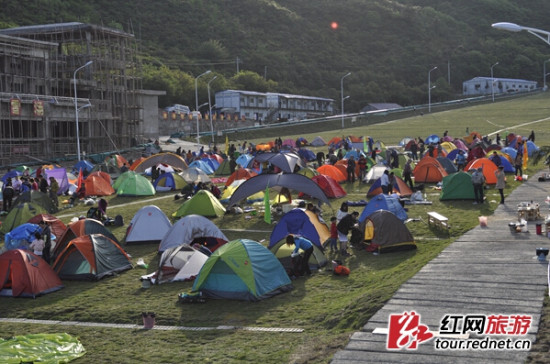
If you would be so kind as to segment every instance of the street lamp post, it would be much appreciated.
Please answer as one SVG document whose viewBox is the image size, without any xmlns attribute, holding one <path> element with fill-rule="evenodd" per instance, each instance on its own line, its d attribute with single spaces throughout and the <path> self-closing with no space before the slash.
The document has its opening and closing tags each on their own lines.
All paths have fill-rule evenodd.
<svg viewBox="0 0 550 364">
<path fill-rule="evenodd" d="M 198 93 L 198 79 L 203 76 L 208 74 L 211 73 L 211 70 L 207 70 L 207 71 L 201 74 L 195 78 L 195 88 L 196 108 L 196 115 L 197 139 L 197 145 L 200 145 L 200 141 L 199 124 L 199 118 L 198 114 L 199 112 Z"/>
<path fill-rule="evenodd" d="M 344 129 L 344 90 L 343 86 L 344 78 L 345 78 L 351 75 L 351 72 L 346 73 L 341 79 L 341 106 L 342 118 L 341 116 L 342 129 Z"/>
<path fill-rule="evenodd" d="M 543 69 L 543 80 L 544 84 L 543 87 L 543 91 L 546 91 L 547 88 L 546 83 L 546 75 L 547 77 L 546 68 L 546 63 L 549 62 L 550 62 L 550 59 L 549 59 L 545 61 L 544 60 Z"/>
<path fill-rule="evenodd" d="M 550 32 L 534 28 L 521 26 L 514 23 L 505 22 L 493 23 L 492 26 L 493 28 L 501 30 L 505 30 L 515 32 L 519 32 L 524 30 L 537 37 L 549 45 L 550 45 Z"/>
<path fill-rule="evenodd" d="M 436 66 L 429 70 L 428 75 L 428 94 L 429 98 L 428 107 L 428 112 L 431 113 L 431 88 L 432 90 L 431 83 L 431 72 L 437 69 L 437 66 Z"/>
<path fill-rule="evenodd" d="M 212 107 L 211 102 L 210 85 L 217 77 L 218 76 L 214 76 L 208 83 L 207 86 L 208 92 L 208 96 L 209 114 L 211 130 L 211 136 L 212 144 L 214 141 L 214 132 L 212 118 Z"/>
<path fill-rule="evenodd" d="M 77 151 L 78 161 L 82 160 L 81 159 L 80 147 L 79 126 L 79 111 L 77 97 L 77 91 L 76 76 L 77 72 L 86 67 L 91 65 L 94 61 L 88 61 L 87 63 L 80 67 L 75 70 L 73 75 L 74 95 L 75 118 L 76 124 L 76 131 L 77 147 Z"/>
<path fill-rule="evenodd" d="M 492 86 L 491 84 L 492 92 L 492 102 L 494 102 L 494 84 L 493 69 L 495 66 L 499 64 L 499 62 L 497 62 L 491 66 L 491 74 Z"/>
</svg>

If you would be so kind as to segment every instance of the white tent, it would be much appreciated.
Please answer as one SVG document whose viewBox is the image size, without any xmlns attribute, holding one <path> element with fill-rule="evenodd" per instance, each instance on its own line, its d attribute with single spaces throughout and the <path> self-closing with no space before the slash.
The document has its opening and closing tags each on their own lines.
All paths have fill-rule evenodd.
<svg viewBox="0 0 550 364">
<path fill-rule="evenodd" d="M 159 268 L 156 273 L 141 277 L 144 278 L 150 279 L 152 283 L 157 283 L 159 284 L 168 282 L 183 281 L 191 279 L 199 273 L 202 267 L 208 258 L 208 256 L 187 244 L 182 244 L 182 245 L 166 250 L 162 255 L 159 264 Z"/>
<path fill-rule="evenodd" d="M 201 239 L 200 243 L 204 245 L 212 251 L 213 251 L 218 247 L 226 243 L 228 239 L 214 223 L 204 216 L 194 214 L 183 217 L 173 224 L 173 225 L 160 242 L 159 251 L 163 252 L 171 248 L 184 244 L 192 244 L 194 239 Z"/>
<path fill-rule="evenodd" d="M 388 169 L 388 167 L 384 165 L 378 164 L 376 164 L 371 167 L 367 173 L 363 181 L 368 183 L 372 183 L 374 182 L 384 174 L 384 171 Z"/>
<path fill-rule="evenodd" d="M 172 227 L 170 221 L 164 213 L 156 205 L 149 205 L 143 207 L 135 214 L 130 223 L 126 235 L 126 244 L 139 243 L 159 243 Z"/>
</svg>

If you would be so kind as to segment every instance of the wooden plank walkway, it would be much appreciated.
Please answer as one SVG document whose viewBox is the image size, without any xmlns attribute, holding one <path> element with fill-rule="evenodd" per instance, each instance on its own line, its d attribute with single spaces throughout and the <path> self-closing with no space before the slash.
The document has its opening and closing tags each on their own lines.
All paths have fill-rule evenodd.
<svg viewBox="0 0 550 364">
<path fill-rule="evenodd" d="M 428 326 L 431 331 L 438 332 L 444 315 L 502 314 L 507 315 L 523 314 L 532 316 L 532 323 L 526 336 L 515 336 L 510 338 L 535 341 L 543 303 L 548 285 L 547 278 L 548 263 L 539 261 L 536 257 L 536 247 L 550 247 L 550 240 L 544 234 L 544 220 L 529 221 L 527 233 L 511 233 L 507 223 L 517 220 L 517 203 L 531 201 L 540 203 L 540 213 L 544 219 L 550 212 L 544 201 L 550 193 L 550 182 L 537 182 L 538 174 L 515 190 L 488 220 L 488 226 L 484 228 L 478 226 L 455 241 L 424 267 L 412 278 L 402 285 L 392 298 L 366 324 L 360 332 L 354 333 L 346 347 L 336 353 L 332 359 L 331 364 L 356 363 L 523 363 L 528 355 L 528 350 L 436 350 L 433 339 L 419 345 L 417 350 L 386 350 L 386 334 L 373 334 L 374 329 L 388 329 L 389 315 L 413 311 L 421 315 L 420 323 Z M 536 235 L 536 223 L 542 223 L 543 235 Z M 502 339 L 507 337 L 497 336 L 471 336 L 469 337 Z M 451 224 L 453 216 L 448 216 Z"/>
</svg>

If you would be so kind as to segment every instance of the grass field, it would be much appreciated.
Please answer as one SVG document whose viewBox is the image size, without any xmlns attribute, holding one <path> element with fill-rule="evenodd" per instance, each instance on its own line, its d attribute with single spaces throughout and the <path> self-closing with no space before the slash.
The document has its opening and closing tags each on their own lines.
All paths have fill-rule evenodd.
<svg viewBox="0 0 550 364">
<path fill-rule="evenodd" d="M 478 224 L 478 216 L 491 214 L 498 205 L 498 190 L 487 189 L 487 203 L 481 206 L 465 201 L 440 202 L 438 198 L 440 192 L 428 186 L 426 193 L 433 206 L 409 205 L 409 217 L 419 220 L 407 224 L 419 246 L 417 250 L 375 256 L 361 249 L 353 249 L 353 255 L 344 259 L 352 274 L 346 278 L 334 276 L 328 269 L 323 269 L 310 278 L 293 280 L 294 290 L 257 303 L 223 300 L 210 300 L 204 304 L 179 304 L 177 294 L 191 290 L 192 282 L 168 283 L 143 290 L 139 277 L 154 270 L 158 260 L 156 245 L 124 246 L 136 262 L 140 257 L 150 264 L 148 269 L 136 268 L 97 282 L 64 282 L 66 288 L 36 299 L 0 298 L 0 313 L 2 317 L 141 324 L 141 311 L 155 311 L 158 325 L 197 327 L 239 326 L 297 328 L 305 329 L 300 333 L 271 333 L 236 330 L 176 331 L 114 329 L 3 323 L 0 327 L 0 337 L 39 332 L 65 332 L 79 337 L 88 353 L 74 363 L 133 362 L 162 363 L 198 362 L 213 363 L 259 362 L 268 363 L 327 363 L 336 351 L 346 345 L 350 334 L 360 329 L 400 286 L 455 239 Z M 351 135 L 369 135 L 390 145 L 395 145 L 404 137 L 425 137 L 433 133 L 441 135 L 446 129 L 451 137 L 465 136 L 466 130 L 489 134 L 502 130 L 526 135 L 535 130 L 537 146 L 548 145 L 550 129 L 549 97 L 546 93 L 533 96 L 424 115 L 383 123 L 368 119 L 351 128 L 317 132 L 315 125 L 294 126 L 290 128 L 230 135 L 230 142 L 263 142 L 277 138 L 304 136 L 308 141 L 319 135 L 328 141 L 332 136 Z M 245 238 L 267 242 L 273 227 L 265 223 L 261 217 L 246 219 L 244 215 L 227 215 L 213 220 L 230 239 Z M 144 199 L 117 197 L 109 198 L 109 215 L 122 214 L 126 225 L 142 206 L 155 204 L 170 216 L 183 202 L 174 200 L 172 192 Z M 331 201 L 331 206 L 323 206 L 323 216 L 327 220 L 335 214 L 342 201 L 364 199 L 369 185 L 356 183 L 343 185 L 349 194 L 345 198 Z M 451 219 L 450 237 L 430 229 L 426 223 L 426 211 L 435 210 Z M 64 222 L 85 212 L 83 205 L 59 212 Z M 541 354 L 548 351 L 548 327 L 546 331 L 546 350 L 544 342 L 533 350 Z M 127 226 L 111 229 L 122 240 Z M 509 178 L 505 193 L 509 193 L 518 183 Z M 540 164 L 528 168 L 527 174 L 532 174 L 544 166 Z M 539 360 L 536 353 L 532 361 Z"/>
</svg>

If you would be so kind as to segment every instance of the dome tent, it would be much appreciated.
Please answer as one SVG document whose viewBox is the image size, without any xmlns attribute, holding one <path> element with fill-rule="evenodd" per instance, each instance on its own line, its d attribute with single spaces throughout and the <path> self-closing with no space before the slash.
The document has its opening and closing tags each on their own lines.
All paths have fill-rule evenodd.
<svg viewBox="0 0 550 364">
<path fill-rule="evenodd" d="M 86 280 L 98 280 L 106 276 L 133 268 L 129 257 L 116 242 L 101 234 L 91 234 L 82 236 L 71 240 L 58 256 L 52 266 L 59 276 L 63 279 Z"/>
<path fill-rule="evenodd" d="M 125 240 L 126 244 L 145 243 L 156 243 L 160 242 L 172 226 L 167 216 L 157 206 L 151 205 L 143 207 L 134 215 L 127 228 Z"/>
<path fill-rule="evenodd" d="M 62 282 L 49 265 L 41 258 L 28 251 L 16 249 L 7 251 L 0 255 L 0 276 L 3 277 L 2 287 L 0 287 L 0 296 L 23 297 L 30 297 L 34 298 L 40 295 L 52 292 L 63 288 Z"/>
<path fill-rule="evenodd" d="M 383 210 L 378 210 L 367 217 L 364 221 L 360 223 L 360 227 L 364 232 L 364 239 L 371 242 L 367 250 L 372 251 L 377 251 L 380 253 L 401 250 L 416 249 L 416 244 L 412 235 L 404 223 L 396 216 L 392 212 Z"/>
<path fill-rule="evenodd" d="M 289 277 L 281 264 L 271 252 L 259 243 L 248 239 L 239 239 L 227 243 L 214 252 L 204 264 L 194 282 L 192 292 L 200 292 L 207 297 L 222 299 L 232 299 L 250 301 L 259 301 L 290 290 L 293 288 Z"/>
</svg>

